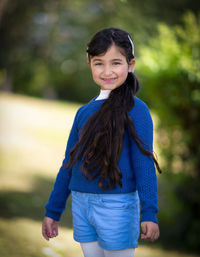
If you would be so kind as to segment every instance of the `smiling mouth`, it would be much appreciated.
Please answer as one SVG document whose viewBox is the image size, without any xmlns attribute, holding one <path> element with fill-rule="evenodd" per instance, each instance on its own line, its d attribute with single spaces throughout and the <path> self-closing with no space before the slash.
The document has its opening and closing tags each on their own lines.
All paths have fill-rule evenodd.
<svg viewBox="0 0 200 257">
<path fill-rule="evenodd" d="M 105 82 L 110 83 L 114 82 L 116 79 L 117 78 L 110 78 L 106 79 L 108 78 L 104 79 L 106 78 L 101 79 Z"/>
</svg>

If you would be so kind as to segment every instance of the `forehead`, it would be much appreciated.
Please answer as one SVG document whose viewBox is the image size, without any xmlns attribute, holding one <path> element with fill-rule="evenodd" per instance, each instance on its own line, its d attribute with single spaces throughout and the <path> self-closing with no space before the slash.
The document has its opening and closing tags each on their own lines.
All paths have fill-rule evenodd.
<svg viewBox="0 0 200 257">
<path fill-rule="evenodd" d="M 111 45 L 106 52 L 97 56 L 93 56 L 92 55 L 91 60 L 95 60 L 98 56 L 98 59 L 104 60 L 111 59 L 119 59 L 126 60 L 126 57 L 125 57 L 123 49 L 115 45 Z"/>
</svg>

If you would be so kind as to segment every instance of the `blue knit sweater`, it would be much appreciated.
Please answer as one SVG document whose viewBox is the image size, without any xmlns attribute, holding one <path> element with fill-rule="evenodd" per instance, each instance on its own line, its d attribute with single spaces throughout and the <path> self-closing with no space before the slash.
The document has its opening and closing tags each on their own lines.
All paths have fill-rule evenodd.
<svg viewBox="0 0 200 257">
<path fill-rule="evenodd" d="M 45 215 L 59 222 L 62 213 L 66 206 L 66 202 L 71 190 L 81 192 L 101 194 L 116 194 L 132 192 L 138 190 L 141 208 L 141 221 L 151 221 L 158 223 L 156 215 L 158 211 L 157 186 L 157 178 L 154 163 L 151 157 L 146 155 L 142 154 L 138 146 L 132 137 L 129 130 L 125 130 L 122 152 L 118 164 L 118 166 L 122 174 L 122 188 L 118 184 L 114 189 L 104 190 L 98 186 L 98 177 L 94 180 L 88 180 L 82 175 L 82 171 L 80 169 L 81 159 L 73 166 L 71 177 L 69 174 L 68 169 L 64 169 L 64 164 L 68 163 L 70 150 L 76 143 L 80 135 L 80 130 L 91 115 L 98 110 L 105 99 L 95 101 L 96 97 L 88 103 L 78 109 L 74 121 L 68 140 L 64 159 L 61 167 L 59 171 L 52 191 L 49 200 L 46 205 L 46 211 Z M 130 117 L 131 117 L 137 133 L 140 138 L 153 149 L 153 125 L 150 113 L 148 107 L 143 101 L 136 97 L 135 98 L 135 105 L 129 113 Z M 147 149 L 148 149 L 146 145 L 142 145 Z"/>
</svg>

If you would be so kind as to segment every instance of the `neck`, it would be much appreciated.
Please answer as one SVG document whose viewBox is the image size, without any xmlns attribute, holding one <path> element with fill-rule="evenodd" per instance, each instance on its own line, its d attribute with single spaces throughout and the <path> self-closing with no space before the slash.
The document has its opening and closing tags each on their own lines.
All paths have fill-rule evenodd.
<svg viewBox="0 0 200 257">
<path fill-rule="evenodd" d="M 99 96 L 94 100 L 96 100 L 107 99 L 108 98 L 111 91 L 111 90 L 106 89 L 108 90 L 102 90 L 101 88 Z"/>
</svg>

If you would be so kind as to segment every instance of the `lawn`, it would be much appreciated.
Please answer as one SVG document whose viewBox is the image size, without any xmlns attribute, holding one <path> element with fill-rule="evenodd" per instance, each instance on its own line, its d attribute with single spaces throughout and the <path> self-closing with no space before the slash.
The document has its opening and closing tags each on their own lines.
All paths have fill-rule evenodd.
<svg viewBox="0 0 200 257">
<path fill-rule="evenodd" d="M 5 257 L 45 257 L 49 256 L 56 257 L 83 257 L 79 244 L 73 240 L 73 235 L 71 217 L 71 203 L 69 198 L 66 210 L 62 218 L 59 237 L 48 242 L 43 239 L 41 235 L 41 224 L 44 213 L 44 206 L 47 200 L 53 184 L 56 175 L 63 158 L 68 136 L 76 111 L 80 105 L 73 103 L 54 101 L 42 100 L 30 97 L 1 93 L 0 96 L 0 180 L 0 256 Z M 135 257 L 142 257 L 146 256 L 153 257 L 192 257 L 192 255 L 163 250 L 157 246 L 152 248 L 151 244 L 147 245 L 142 244 L 136 251 Z"/>
</svg>

